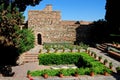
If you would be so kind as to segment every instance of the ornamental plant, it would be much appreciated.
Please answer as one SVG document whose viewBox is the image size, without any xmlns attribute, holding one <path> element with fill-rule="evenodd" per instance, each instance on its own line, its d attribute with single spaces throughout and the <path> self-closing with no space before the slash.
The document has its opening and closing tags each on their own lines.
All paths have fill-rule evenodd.
<svg viewBox="0 0 120 80">
<path fill-rule="evenodd" d="M 109 68 L 112 69 L 113 65 L 111 61 L 109 64 Z"/>
<path fill-rule="evenodd" d="M 104 66 L 108 61 L 106 58 L 104 61 Z"/>
</svg>

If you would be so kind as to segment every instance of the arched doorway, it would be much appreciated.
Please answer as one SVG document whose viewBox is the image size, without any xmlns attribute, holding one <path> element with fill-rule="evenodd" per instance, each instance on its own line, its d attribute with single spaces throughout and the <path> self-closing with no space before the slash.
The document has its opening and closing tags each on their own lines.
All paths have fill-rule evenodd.
<svg viewBox="0 0 120 80">
<path fill-rule="evenodd" d="M 41 34 L 38 34 L 37 37 L 37 42 L 40 46 L 42 43 L 42 39 Z"/>
</svg>

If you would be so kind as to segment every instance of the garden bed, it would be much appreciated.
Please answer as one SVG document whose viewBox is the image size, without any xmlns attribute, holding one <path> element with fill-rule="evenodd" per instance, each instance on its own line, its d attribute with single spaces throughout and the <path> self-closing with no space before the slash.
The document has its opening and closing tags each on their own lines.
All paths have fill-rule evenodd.
<svg viewBox="0 0 120 80">
<path fill-rule="evenodd" d="M 49 65 L 51 66 L 52 64 L 54 68 L 55 68 L 54 65 L 67 65 L 76 64 L 74 65 L 78 67 L 76 68 L 69 68 L 66 66 L 63 67 L 65 68 L 62 67 L 58 69 L 59 68 L 55 69 L 47 69 L 43 70 L 32 71 L 31 74 L 33 76 L 42 76 L 45 72 L 50 76 L 58 76 L 59 72 L 61 72 L 61 70 L 65 77 L 66 76 L 71 76 L 77 71 L 78 74 L 81 75 L 89 75 L 91 72 L 92 71 L 96 74 L 104 74 L 105 71 L 109 73 L 110 75 L 112 71 L 112 70 L 108 68 L 103 64 L 100 62 L 96 60 L 95 59 L 84 52 L 79 53 L 77 52 L 75 53 L 56 53 L 44 54 L 40 54 L 39 57 L 39 64 Z"/>
</svg>

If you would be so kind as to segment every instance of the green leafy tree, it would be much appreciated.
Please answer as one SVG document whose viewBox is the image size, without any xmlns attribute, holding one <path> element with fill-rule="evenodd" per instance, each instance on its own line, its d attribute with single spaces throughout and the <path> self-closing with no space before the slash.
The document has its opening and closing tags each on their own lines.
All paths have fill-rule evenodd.
<svg viewBox="0 0 120 80">
<path fill-rule="evenodd" d="M 33 33 L 28 34 L 24 32 L 20 31 L 20 34 L 18 34 L 19 30 L 19 26 L 24 22 L 24 18 L 23 13 L 27 6 L 29 5 L 34 6 L 38 4 L 42 0 L 29 0 L 31 1 L 27 0 L 0 0 L 0 50 L 1 48 L 0 57 L 0 65 L 3 64 L 1 65 L 15 64 L 18 56 L 19 56 L 18 52 L 19 50 L 19 53 L 29 49 L 29 48 L 34 47 L 29 44 L 30 43 L 30 39 L 28 38 L 30 38 L 34 39 L 29 35 Z M 26 47 L 21 43 L 25 43 Z M 26 35 L 22 37 L 21 35 Z M 22 47 L 23 45 L 24 47 L 24 48 Z M 31 46 L 28 46 L 29 45 Z"/>
<path fill-rule="evenodd" d="M 18 29 L 19 25 L 23 23 L 24 19 L 23 15 L 22 17 L 23 13 L 20 13 L 18 10 L 18 8 L 14 8 L 12 12 L 11 9 L 11 5 L 9 5 L 5 11 L 4 6 L 5 8 L 4 4 L 5 6 L 4 2 L 1 6 L 0 4 L 0 44 L 4 45 L 5 46 L 11 46 L 9 45 L 14 46 L 15 46 L 15 42 L 14 44 L 13 40 L 16 36 L 15 32 L 19 29 L 19 27 Z"/>
<path fill-rule="evenodd" d="M 34 40 L 35 38 L 33 33 L 31 29 L 22 29 L 24 30 L 20 30 L 16 33 L 19 35 L 15 40 L 18 50 L 19 54 L 20 53 L 24 52 L 34 47 Z"/>
<path fill-rule="evenodd" d="M 17 51 L 16 42 L 13 40 L 17 37 L 16 32 L 18 29 L 19 31 L 19 25 L 23 23 L 24 20 L 23 13 L 19 12 L 18 8 L 16 8 L 16 7 L 11 10 L 11 5 L 5 7 L 5 5 L 3 2 L 0 6 L 0 50 L 1 48 L 0 57 L 0 64 L 4 64 L 2 65 L 9 64 L 14 64 L 17 56 L 18 56 Z"/>
<path fill-rule="evenodd" d="M 3 2 L 4 3 L 6 7 L 5 8 L 10 5 L 8 4 L 11 4 L 12 5 L 11 10 L 15 7 L 17 7 L 21 13 L 21 11 L 25 11 L 26 7 L 29 6 L 34 6 L 39 4 L 41 2 L 39 1 L 43 1 L 41 0 L 0 0 L 0 6 Z"/>
</svg>

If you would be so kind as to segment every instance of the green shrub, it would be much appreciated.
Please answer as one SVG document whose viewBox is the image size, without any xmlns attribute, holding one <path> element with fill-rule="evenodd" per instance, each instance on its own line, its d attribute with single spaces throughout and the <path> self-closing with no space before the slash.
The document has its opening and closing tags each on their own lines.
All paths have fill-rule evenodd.
<svg viewBox="0 0 120 80">
<path fill-rule="evenodd" d="M 17 48 L 18 48 L 18 52 L 21 53 L 26 51 L 34 47 L 34 40 L 35 38 L 33 33 L 31 29 L 22 29 L 24 30 L 19 30 L 17 33 L 19 34 L 19 38 L 18 38 L 15 40 L 17 45 L 18 45 Z"/>
<path fill-rule="evenodd" d="M 39 64 L 48 65 L 57 64 L 55 65 L 66 64 L 77 64 L 75 65 L 79 66 L 79 62 L 82 66 L 83 67 L 94 67 L 99 66 L 103 63 L 101 63 L 97 61 L 93 58 L 87 54 L 83 52 L 81 53 L 76 53 L 78 52 L 74 53 L 56 53 L 44 54 L 40 54 L 39 57 Z"/>
<path fill-rule="evenodd" d="M 105 70 L 106 71 L 107 71 L 110 75 L 112 71 L 104 65 L 98 61 L 94 59 L 94 58 L 83 52 L 81 53 L 59 53 L 55 54 L 57 53 L 44 54 L 40 54 L 39 56 L 40 62 L 38 63 L 48 65 L 52 64 L 50 65 L 55 64 L 71 64 L 71 63 L 73 64 L 79 62 L 83 65 L 76 69 L 70 69 L 72 68 L 66 69 L 62 69 L 62 73 L 66 76 L 70 76 L 74 74 L 77 69 L 78 74 L 81 75 L 86 75 L 90 74 L 92 68 L 92 70 L 93 70 L 95 74 L 103 74 Z M 47 70 L 49 74 L 49 75 L 54 76 L 58 75 L 58 74 L 60 70 L 61 69 L 56 70 L 52 69 L 51 70 Z M 36 76 L 37 72 L 35 73 L 34 71 L 33 74 L 34 75 Z M 43 70 L 42 70 L 39 75 L 42 74 Z"/>
<path fill-rule="evenodd" d="M 73 64 L 77 63 L 80 57 L 80 53 L 74 53 L 76 54 L 68 53 L 61 53 L 57 54 L 55 53 L 52 53 L 48 54 L 40 54 L 39 57 L 39 64 L 47 65 L 56 64 L 56 65 L 61 64 Z"/>
<path fill-rule="evenodd" d="M 59 76 L 57 75 L 61 72 L 64 76 L 73 76 L 73 75 L 76 71 L 77 69 L 77 73 L 80 75 L 86 75 L 90 74 L 91 70 L 96 74 L 103 74 L 105 70 L 106 71 L 107 71 L 110 75 L 112 71 L 108 68 L 104 67 L 98 67 L 100 66 L 91 68 L 86 67 L 86 68 L 83 67 L 75 69 L 70 68 L 68 69 L 45 69 L 46 73 L 50 76 Z M 33 76 L 42 76 L 44 74 L 44 70 L 40 70 L 42 71 L 39 70 L 37 71 L 32 71 L 31 74 Z"/>
</svg>

